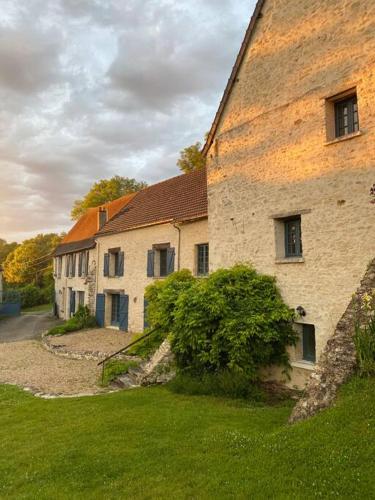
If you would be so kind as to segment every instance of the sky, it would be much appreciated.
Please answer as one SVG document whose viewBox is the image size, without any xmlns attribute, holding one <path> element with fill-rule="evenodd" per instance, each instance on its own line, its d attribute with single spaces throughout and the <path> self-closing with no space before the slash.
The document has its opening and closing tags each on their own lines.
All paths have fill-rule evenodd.
<svg viewBox="0 0 375 500">
<path fill-rule="evenodd" d="M 82 198 L 96 180 L 121 175 L 152 183 L 179 174 L 176 164 L 181 149 L 203 139 L 212 122 L 255 4 L 255 0 L 19 0 L 0 0 L 0 237 L 10 241 L 21 241 L 41 233 L 66 231 L 71 226 L 70 213 L 74 200 Z"/>
</svg>

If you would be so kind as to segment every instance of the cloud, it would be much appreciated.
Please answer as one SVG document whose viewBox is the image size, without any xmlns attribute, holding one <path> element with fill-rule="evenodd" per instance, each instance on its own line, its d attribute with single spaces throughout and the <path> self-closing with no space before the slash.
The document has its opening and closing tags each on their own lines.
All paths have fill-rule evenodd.
<svg viewBox="0 0 375 500">
<path fill-rule="evenodd" d="M 247 0 L 126 0 L 27 0 L 3 0 L 0 15 L 0 165 L 2 184 L 0 195 L 0 237 L 19 241 L 39 232 L 68 230 L 70 209 L 74 200 L 83 196 L 94 181 L 117 174 L 152 182 L 178 174 L 176 161 L 182 148 L 203 138 L 211 123 L 251 13 Z"/>
</svg>

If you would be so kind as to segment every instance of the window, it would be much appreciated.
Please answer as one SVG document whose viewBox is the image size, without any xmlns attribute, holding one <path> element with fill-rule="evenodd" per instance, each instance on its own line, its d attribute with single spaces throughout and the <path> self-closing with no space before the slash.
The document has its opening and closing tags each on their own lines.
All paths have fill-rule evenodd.
<svg viewBox="0 0 375 500">
<path fill-rule="evenodd" d="M 198 245 L 197 246 L 197 275 L 199 276 L 203 276 L 208 274 L 209 270 L 209 245 L 207 244 L 200 244 Z"/>
<path fill-rule="evenodd" d="M 85 302 L 85 292 L 81 291 L 78 291 L 78 306 L 84 306 Z"/>
<path fill-rule="evenodd" d="M 302 360 L 315 363 L 316 359 L 316 354 L 315 331 L 315 326 L 308 324 L 302 324 Z"/>
<path fill-rule="evenodd" d="M 302 244 L 301 221 L 301 217 L 299 216 L 293 218 L 284 220 L 285 244 L 285 258 L 296 257 L 302 257 Z"/>
<path fill-rule="evenodd" d="M 104 255 L 104 276 L 111 277 L 119 277 L 124 276 L 124 252 L 121 252 L 120 249 L 110 249 L 109 252 Z"/>
<path fill-rule="evenodd" d="M 167 249 L 163 249 L 159 250 L 159 276 L 162 277 L 167 276 Z"/>
<path fill-rule="evenodd" d="M 170 248 L 169 244 L 162 244 L 160 245 L 154 245 L 153 249 L 148 251 L 147 258 L 147 277 L 164 277 L 174 272 L 175 262 L 175 248 Z"/>
<path fill-rule="evenodd" d="M 340 100 L 334 102 L 335 116 L 335 134 L 336 138 L 337 138 L 360 131 L 359 130 L 359 123 L 358 108 L 357 95 L 353 95 Z"/>
</svg>

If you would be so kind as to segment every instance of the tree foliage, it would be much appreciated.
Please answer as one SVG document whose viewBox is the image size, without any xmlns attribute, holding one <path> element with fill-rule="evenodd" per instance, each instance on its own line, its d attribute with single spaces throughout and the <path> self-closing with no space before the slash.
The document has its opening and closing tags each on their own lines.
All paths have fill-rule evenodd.
<svg viewBox="0 0 375 500">
<path fill-rule="evenodd" d="M 197 374 L 222 372 L 226 370 L 244 372 L 250 379 L 256 379 L 260 367 L 276 364 L 289 366 L 286 346 L 295 344 L 296 336 L 292 327 L 294 312 L 283 302 L 273 277 L 258 274 L 253 268 L 245 265 L 237 265 L 230 269 L 220 269 L 204 279 L 195 279 L 187 269 L 173 274 L 165 280 L 151 284 L 146 291 L 146 297 L 148 301 L 148 320 L 151 328 L 155 328 L 166 336 L 170 335 L 172 347 L 179 368 Z"/>
<path fill-rule="evenodd" d="M 51 255 L 61 240 L 61 237 L 56 234 L 52 233 L 44 235 L 41 234 L 34 238 L 26 240 L 15 248 L 7 257 L 3 264 L 4 272 L 4 277 L 7 283 L 13 285 L 21 285 L 32 284 L 40 286 L 48 285 L 52 280 L 52 259 Z"/>
<path fill-rule="evenodd" d="M 93 184 L 93 185 L 87 194 L 81 199 L 75 201 L 71 212 L 71 216 L 72 220 L 78 220 L 89 208 L 96 207 L 119 198 L 127 194 L 139 191 L 148 185 L 144 182 L 139 182 L 134 179 L 119 176 L 115 176 L 110 179 L 103 179 Z"/>
<path fill-rule="evenodd" d="M 7 257 L 18 245 L 16 242 L 8 243 L 3 239 L 0 239 L 0 265 L 4 262 Z"/>
<path fill-rule="evenodd" d="M 187 147 L 180 152 L 180 157 L 177 162 L 178 167 L 185 173 L 191 172 L 195 170 L 199 170 L 205 167 L 206 161 L 204 156 L 201 151 L 202 147 L 201 143 L 199 142 Z"/>
</svg>

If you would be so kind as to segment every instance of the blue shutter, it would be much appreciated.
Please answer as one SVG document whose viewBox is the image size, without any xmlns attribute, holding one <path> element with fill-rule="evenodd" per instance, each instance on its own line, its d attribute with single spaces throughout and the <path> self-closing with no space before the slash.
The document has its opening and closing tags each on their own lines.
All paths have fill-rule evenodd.
<svg viewBox="0 0 375 500">
<path fill-rule="evenodd" d="M 154 275 L 154 251 L 152 250 L 148 250 L 147 261 L 147 277 L 153 277 Z"/>
<path fill-rule="evenodd" d="M 167 251 L 167 273 L 168 275 L 174 272 L 175 262 L 175 249 L 173 248 L 168 248 Z"/>
<path fill-rule="evenodd" d="M 109 255 L 107 252 L 104 256 L 104 277 L 108 277 L 109 275 Z"/>
<path fill-rule="evenodd" d="M 127 295 L 120 295 L 119 312 L 119 326 L 120 330 L 124 331 L 128 331 L 128 320 L 129 300 L 129 296 Z"/>
<path fill-rule="evenodd" d="M 72 277 L 75 277 L 76 267 L 76 254 L 73 254 L 72 259 Z"/>
<path fill-rule="evenodd" d="M 144 299 L 144 329 L 146 329 L 149 327 L 148 316 L 147 318 L 148 301 L 145 296 Z"/>
<path fill-rule="evenodd" d="M 118 267 L 118 276 L 124 276 L 124 252 L 120 252 L 119 254 Z"/>
<path fill-rule="evenodd" d="M 75 293 L 71 288 L 70 293 L 70 316 L 73 316 L 75 312 Z"/>
<path fill-rule="evenodd" d="M 83 258 L 83 254 L 82 251 L 79 255 L 78 268 L 78 276 L 81 277 L 82 275 L 82 266 Z"/>
<path fill-rule="evenodd" d="M 105 319 L 105 295 L 103 294 L 97 294 L 96 299 L 96 320 L 98 324 L 99 327 L 104 327 Z"/>
<path fill-rule="evenodd" d="M 66 255 L 65 260 L 65 277 L 69 277 L 69 273 L 70 259 L 70 255 Z"/>
</svg>

